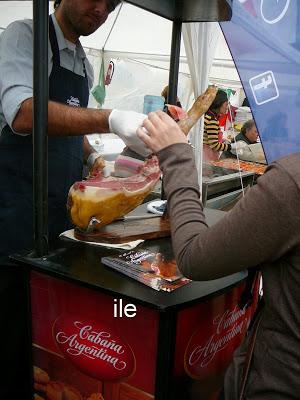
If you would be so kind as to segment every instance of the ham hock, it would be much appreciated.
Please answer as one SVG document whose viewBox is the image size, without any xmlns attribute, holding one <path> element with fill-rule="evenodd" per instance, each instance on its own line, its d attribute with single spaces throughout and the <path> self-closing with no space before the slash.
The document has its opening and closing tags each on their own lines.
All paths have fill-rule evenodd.
<svg viewBox="0 0 300 400">
<path fill-rule="evenodd" d="M 104 226 L 122 217 L 134 209 L 143 202 L 146 197 L 154 188 L 161 174 L 156 156 L 153 156 L 145 160 L 137 174 L 124 178 L 114 176 L 104 177 L 100 173 L 93 175 L 82 181 L 74 183 L 69 192 L 67 205 L 68 213 L 73 224 L 82 232 L 96 232 Z M 203 94 L 198 97 L 191 108 L 178 123 L 186 135 L 192 127 L 198 120 L 208 109 L 215 97 L 217 90 L 215 86 L 210 86 Z M 172 105 L 169 110 L 172 115 Z"/>
<path fill-rule="evenodd" d="M 87 180 L 75 183 L 71 188 L 69 192 L 67 207 L 72 221 L 74 225 L 84 231 L 94 231 L 125 215 L 142 203 L 145 198 L 153 189 L 161 174 L 159 167 L 157 158 L 154 156 L 146 160 L 141 168 L 140 173 L 126 178 L 120 178 L 111 176 L 106 178 L 101 175 L 88 178 Z"/>
</svg>

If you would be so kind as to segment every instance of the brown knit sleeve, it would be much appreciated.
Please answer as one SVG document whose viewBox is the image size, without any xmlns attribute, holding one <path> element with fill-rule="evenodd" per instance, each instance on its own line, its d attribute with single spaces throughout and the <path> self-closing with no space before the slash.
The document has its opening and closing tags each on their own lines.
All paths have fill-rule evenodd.
<svg viewBox="0 0 300 400">
<path fill-rule="evenodd" d="M 180 269 L 184 275 L 195 280 L 205 280 L 214 279 L 280 258 L 291 246 L 300 241 L 300 223 L 295 208 L 299 198 L 299 190 L 289 175 L 276 163 L 269 167 L 266 173 L 258 179 L 258 184 L 251 188 L 243 199 L 215 225 L 208 228 L 199 198 L 198 177 L 191 147 L 186 144 L 174 144 L 159 152 L 158 155 L 164 178 L 164 188 L 168 201 L 168 207 L 171 223 L 173 249 Z"/>
</svg>

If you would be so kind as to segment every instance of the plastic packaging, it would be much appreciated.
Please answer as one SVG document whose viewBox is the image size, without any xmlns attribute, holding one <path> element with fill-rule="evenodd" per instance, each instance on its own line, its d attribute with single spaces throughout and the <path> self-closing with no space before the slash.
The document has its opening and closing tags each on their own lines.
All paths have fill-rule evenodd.
<svg viewBox="0 0 300 400">
<path fill-rule="evenodd" d="M 146 95 L 144 96 L 144 100 L 143 113 L 146 114 L 147 114 L 153 111 L 162 110 L 163 110 L 164 106 L 164 99 L 162 96 Z"/>
</svg>

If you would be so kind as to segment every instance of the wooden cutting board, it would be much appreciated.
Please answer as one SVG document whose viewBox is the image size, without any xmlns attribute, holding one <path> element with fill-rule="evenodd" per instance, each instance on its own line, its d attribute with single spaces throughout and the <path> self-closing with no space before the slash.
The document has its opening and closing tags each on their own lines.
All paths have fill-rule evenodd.
<svg viewBox="0 0 300 400">
<path fill-rule="evenodd" d="M 117 221 L 105 226 L 99 231 L 91 233 L 84 233 L 75 228 L 74 234 L 75 238 L 79 240 L 103 243 L 124 243 L 140 239 L 153 239 L 165 237 L 170 237 L 170 225 L 168 217 L 162 217 L 158 216 L 151 218 L 144 218 L 131 220 Z"/>
</svg>

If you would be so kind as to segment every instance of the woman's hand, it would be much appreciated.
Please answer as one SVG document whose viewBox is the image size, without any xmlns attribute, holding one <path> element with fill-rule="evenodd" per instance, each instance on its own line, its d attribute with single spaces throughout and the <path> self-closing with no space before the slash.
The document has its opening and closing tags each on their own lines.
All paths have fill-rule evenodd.
<svg viewBox="0 0 300 400">
<path fill-rule="evenodd" d="M 158 111 L 149 113 L 148 118 L 145 119 L 143 123 L 142 128 L 138 128 L 137 133 L 138 136 L 146 145 L 149 148 L 155 153 L 173 144 L 178 143 L 188 143 L 187 137 L 185 135 L 181 130 L 175 121 L 165 113 L 161 111 Z"/>
</svg>

